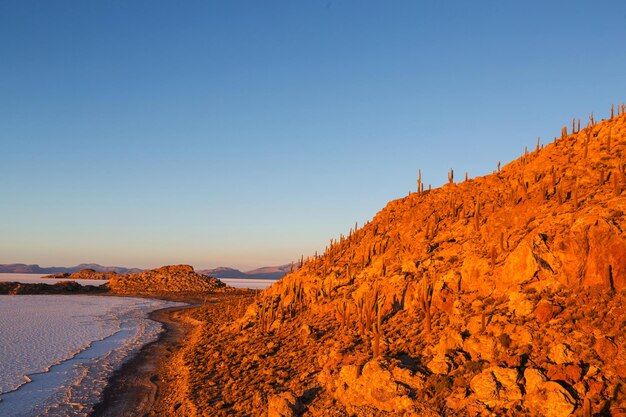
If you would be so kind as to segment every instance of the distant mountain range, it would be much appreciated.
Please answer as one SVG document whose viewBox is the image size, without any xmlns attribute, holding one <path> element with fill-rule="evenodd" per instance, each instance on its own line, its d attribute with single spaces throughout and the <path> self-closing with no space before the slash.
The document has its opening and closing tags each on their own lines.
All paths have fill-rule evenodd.
<svg viewBox="0 0 626 417">
<path fill-rule="evenodd" d="M 0 264 L 0 273 L 23 273 L 42 274 L 65 273 L 74 273 L 86 269 L 92 269 L 98 272 L 116 272 L 121 274 L 132 273 L 137 273 L 142 271 L 142 269 L 134 268 L 129 268 L 113 266 L 104 266 L 97 264 L 82 264 L 70 267 L 41 267 L 36 264 Z"/>
<path fill-rule="evenodd" d="M 217 278 L 236 278 L 259 279 L 268 279 L 273 280 L 282 278 L 285 275 L 290 272 L 291 264 L 279 265 L 281 266 L 263 267 L 245 272 L 229 267 L 220 267 L 212 269 L 208 269 L 197 271 L 200 273 L 208 275 Z"/>
<path fill-rule="evenodd" d="M 21 273 L 44 274 L 67 273 L 74 273 L 86 269 L 91 269 L 98 272 L 116 272 L 120 274 L 135 273 L 142 272 L 142 269 L 113 266 L 104 266 L 97 264 L 82 264 L 70 267 L 42 267 L 36 264 L 0 264 L 0 273 Z M 210 269 L 199 270 L 196 272 L 218 278 L 236 278 L 259 279 L 268 279 L 273 280 L 281 278 L 289 272 L 291 268 L 291 264 L 276 266 L 264 267 L 245 272 L 229 267 L 221 267 Z"/>
</svg>

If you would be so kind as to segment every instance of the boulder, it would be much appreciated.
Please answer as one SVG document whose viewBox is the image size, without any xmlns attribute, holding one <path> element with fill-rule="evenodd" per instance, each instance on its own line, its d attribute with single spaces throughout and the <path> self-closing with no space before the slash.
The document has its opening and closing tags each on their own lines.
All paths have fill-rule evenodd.
<svg viewBox="0 0 626 417">
<path fill-rule="evenodd" d="M 549 355 L 549 359 L 553 362 L 557 364 L 566 364 L 573 363 L 575 359 L 574 353 L 572 351 L 569 346 L 563 343 L 559 343 L 554 345 L 550 348 Z"/>
<path fill-rule="evenodd" d="M 594 345 L 594 350 L 603 361 L 609 362 L 615 358 L 618 353 L 618 349 L 616 343 L 606 337 L 602 337 L 597 339 Z"/>
<path fill-rule="evenodd" d="M 494 360 L 496 351 L 496 343 L 495 338 L 483 335 L 473 336 L 466 339 L 463 343 L 463 350 L 469 354 L 472 360 L 477 360 L 481 359 L 489 361 Z"/>
<path fill-rule="evenodd" d="M 537 305 L 533 313 L 537 319 L 541 323 L 545 323 L 549 321 L 555 317 L 561 312 L 561 307 L 557 306 L 546 300 L 541 300 Z"/>
<path fill-rule="evenodd" d="M 371 360 L 364 365 L 361 371 L 359 365 L 344 365 L 337 374 L 330 374 L 326 368 L 318 377 L 321 384 L 331 391 L 336 400 L 343 404 L 349 411 L 361 407 L 371 407 L 381 411 L 397 413 L 409 412 L 414 408 L 413 400 L 409 397 L 410 389 L 395 379 L 385 363 L 376 360 Z"/>
<path fill-rule="evenodd" d="M 539 270 L 539 266 L 532 250 L 532 242 L 527 238 L 520 242 L 514 250 L 507 257 L 501 273 L 502 279 L 497 280 L 498 289 L 503 290 L 517 286 L 522 283 L 531 281 L 537 274 Z"/>
<path fill-rule="evenodd" d="M 527 298 L 526 298 L 525 294 L 518 292 L 514 292 L 509 293 L 509 298 L 508 307 L 510 311 L 514 313 L 518 317 L 523 317 L 527 316 L 532 313 L 534 307 L 534 303 Z"/>
<path fill-rule="evenodd" d="M 511 403 L 522 399 L 522 393 L 517 382 L 519 372 L 515 369 L 498 367 L 493 367 L 484 370 L 470 381 L 470 386 L 476 399 L 490 406 L 505 406 Z"/>
<path fill-rule="evenodd" d="M 583 370 L 579 365 L 573 364 L 546 364 L 546 374 L 550 380 L 563 381 L 571 385 L 574 385 L 582 380 L 582 374 Z"/>
<path fill-rule="evenodd" d="M 295 417 L 301 407 L 300 403 L 293 393 L 289 392 L 285 392 L 280 394 L 276 394 L 268 396 L 268 410 L 267 417 Z"/>
<path fill-rule="evenodd" d="M 553 381 L 549 381 L 545 375 L 540 370 L 533 368 L 529 368 L 524 371 L 525 389 L 524 404 L 529 410 L 537 415 L 548 417 L 562 417 L 569 416 L 575 409 L 576 402 L 566 389 L 558 383 Z"/>
<path fill-rule="evenodd" d="M 441 374 L 443 375 L 448 374 L 452 367 L 452 363 L 447 356 L 440 354 L 436 354 L 433 358 L 427 365 L 428 369 L 435 374 Z"/>
</svg>

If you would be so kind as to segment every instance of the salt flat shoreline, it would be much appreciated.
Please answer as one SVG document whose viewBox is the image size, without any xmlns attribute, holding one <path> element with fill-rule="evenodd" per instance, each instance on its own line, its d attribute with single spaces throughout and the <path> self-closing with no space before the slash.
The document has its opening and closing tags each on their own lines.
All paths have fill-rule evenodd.
<svg viewBox="0 0 626 417">
<path fill-rule="evenodd" d="M 162 375 L 167 361 L 174 352 L 182 347 L 186 337 L 191 331 L 193 327 L 191 323 L 175 318 L 178 312 L 199 307 L 205 302 L 197 298 L 157 297 L 144 297 L 169 301 L 186 302 L 187 306 L 168 307 L 150 312 L 148 318 L 162 324 L 163 330 L 155 341 L 145 345 L 108 378 L 107 386 L 102 395 L 101 401 L 93 407 L 90 417 L 115 417 L 149 415 L 157 397 L 162 389 Z"/>
<path fill-rule="evenodd" d="M 149 312 L 145 317 L 161 324 L 163 328 L 156 340 L 143 346 L 127 357 L 120 367 L 106 377 L 106 385 L 100 395 L 97 403 L 90 406 L 89 416 L 152 416 L 167 415 L 178 407 L 177 398 L 169 398 L 170 389 L 178 390 L 177 368 L 172 368 L 172 364 L 179 359 L 181 353 L 189 346 L 193 345 L 193 340 L 199 328 L 196 321 L 191 316 L 190 312 L 207 304 L 218 304 L 231 298 L 236 299 L 243 295 L 247 298 L 256 293 L 259 289 L 231 288 L 223 292 L 217 286 L 215 291 L 185 291 L 173 292 L 160 280 L 165 273 L 152 278 L 161 285 L 155 285 L 149 293 L 136 292 L 132 289 L 109 290 L 75 284 L 21 283 L 16 281 L 0 282 L 0 293 L 17 295 L 30 294 L 54 294 L 69 295 L 86 294 L 96 297 L 122 297 L 139 298 L 186 303 L 188 305 L 167 307 Z M 174 275 L 183 281 L 190 274 L 190 279 L 197 278 L 191 267 L 166 267 L 175 271 L 165 271 L 170 275 Z M 266 281 L 258 281 L 262 287 L 268 286 Z M 163 268 L 154 271 L 161 273 Z"/>
</svg>

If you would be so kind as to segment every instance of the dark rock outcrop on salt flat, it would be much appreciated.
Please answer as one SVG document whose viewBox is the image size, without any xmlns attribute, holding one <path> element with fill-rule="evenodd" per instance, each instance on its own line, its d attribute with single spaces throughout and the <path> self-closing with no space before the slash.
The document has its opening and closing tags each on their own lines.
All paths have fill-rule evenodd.
<svg viewBox="0 0 626 417">
<path fill-rule="evenodd" d="M 73 281 L 60 281 L 53 284 L 33 283 L 5 282 L 0 282 L 0 294 L 5 295 L 22 295 L 45 294 L 85 294 L 104 293 L 108 291 L 104 286 L 80 285 Z"/>
<path fill-rule="evenodd" d="M 72 280 L 84 279 L 95 280 L 109 280 L 114 277 L 118 277 L 121 275 L 118 273 L 113 271 L 105 272 L 100 272 L 93 269 L 84 269 L 77 272 L 71 273 L 63 272 L 45 276 L 43 278 L 55 279 Z"/>
</svg>

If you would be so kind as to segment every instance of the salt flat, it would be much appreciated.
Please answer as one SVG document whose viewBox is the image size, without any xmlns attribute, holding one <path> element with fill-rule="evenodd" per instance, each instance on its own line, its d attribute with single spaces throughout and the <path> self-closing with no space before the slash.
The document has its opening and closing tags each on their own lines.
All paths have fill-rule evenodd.
<svg viewBox="0 0 626 417">
<path fill-rule="evenodd" d="M 155 340 L 161 329 L 160 324 L 146 318 L 148 311 L 182 304 L 149 299 L 79 295 L 0 295 L 0 401 L 0 416 L 57 415 L 86 415 L 104 388 L 108 377 L 128 356 L 146 343 Z"/>
<path fill-rule="evenodd" d="M 33 274 L 11 273 L 0 273 L 0 282 L 17 282 L 29 284 L 38 284 L 40 283 L 52 285 L 58 282 L 67 281 L 63 279 L 43 278 L 47 274 Z M 108 280 L 74 279 L 69 279 L 83 285 L 88 285 L 99 286 L 105 284 Z"/>
</svg>

